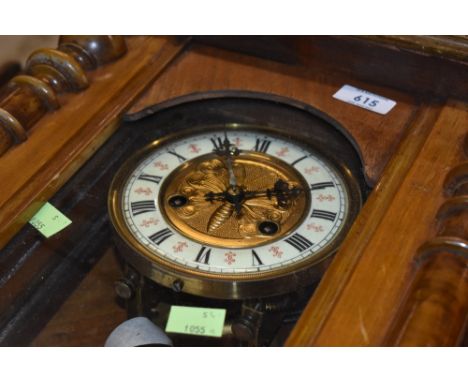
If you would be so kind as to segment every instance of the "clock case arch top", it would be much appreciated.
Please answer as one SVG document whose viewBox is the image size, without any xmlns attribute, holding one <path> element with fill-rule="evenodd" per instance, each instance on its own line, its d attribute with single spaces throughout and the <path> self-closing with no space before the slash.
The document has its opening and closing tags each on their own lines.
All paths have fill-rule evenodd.
<svg viewBox="0 0 468 382">
<path fill-rule="evenodd" d="M 350 217 L 337 239 L 338 243 L 344 238 L 359 210 L 362 202 L 369 189 L 365 180 L 361 158 L 355 142 L 345 129 L 325 114 L 309 106 L 286 98 L 251 92 L 212 92 L 193 94 L 175 99 L 147 108 L 136 114 L 126 116 L 122 128 L 128 128 L 142 136 L 140 140 L 149 143 L 168 137 L 200 132 L 214 127 L 253 126 L 272 131 L 286 138 L 290 137 L 314 149 L 338 167 L 348 186 L 350 194 Z M 336 244 L 316 260 L 301 262 L 287 273 L 267 274 L 258 278 L 230 279 L 193 275 L 159 264 L 131 249 L 130 243 L 116 233 L 116 244 L 119 252 L 130 265 L 143 275 L 160 284 L 170 287 L 175 285 L 184 292 L 200 296 L 225 299 L 241 299 L 273 296 L 287 293 L 317 282 L 323 274 L 337 248 Z M 109 198 L 109 208 L 115 199 L 111 191 Z"/>
</svg>

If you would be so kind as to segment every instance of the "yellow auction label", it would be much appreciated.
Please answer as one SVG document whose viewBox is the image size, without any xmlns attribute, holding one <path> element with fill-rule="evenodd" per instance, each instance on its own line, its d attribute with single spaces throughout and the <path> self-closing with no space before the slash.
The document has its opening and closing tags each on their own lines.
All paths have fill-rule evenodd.
<svg viewBox="0 0 468 382">
<path fill-rule="evenodd" d="M 47 238 L 52 236 L 60 231 L 72 223 L 73 222 L 52 205 L 47 202 L 31 219 L 29 223 L 35 228 L 43 235 Z"/>
<path fill-rule="evenodd" d="M 171 306 L 166 327 L 166 332 L 203 336 L 221 337 L 222 335 L 226 314 L 226 309 L 177 306 Z"/>
</svg>

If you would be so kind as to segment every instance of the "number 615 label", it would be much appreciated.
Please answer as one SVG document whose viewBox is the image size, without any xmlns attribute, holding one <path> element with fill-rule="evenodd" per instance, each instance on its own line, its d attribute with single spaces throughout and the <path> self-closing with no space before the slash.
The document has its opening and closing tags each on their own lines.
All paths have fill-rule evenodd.
<svg viewBox="0 0 468 382">
<path fill-rule="evenodd" d="M 396 102 L 387 98 L 374 94 L 365 90 L 361 89 L 348 85 L 344 85 L 340 90 L 333 95 L 334 98 L 369 110 L 373 111 L 380 114 L 387 114 L 396 104 Z"/>
</svg>

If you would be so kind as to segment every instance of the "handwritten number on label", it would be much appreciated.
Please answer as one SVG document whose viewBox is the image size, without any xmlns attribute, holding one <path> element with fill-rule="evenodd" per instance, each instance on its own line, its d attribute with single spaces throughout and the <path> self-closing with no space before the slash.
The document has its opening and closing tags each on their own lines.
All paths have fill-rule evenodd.
<svg viewBox="0 0 468 382">
<path fill-rule="evenodd" d="M 42 221 L 35 219 L 31 221 L 31 223 L 33 226 L 35 228 L 39 230 L 44 228 L 45 226 L 45 225 Z"/>
<path fill-rule="evenodd" d="M 203 312 L 203 318 L 212 318 L 210 319 L 216 318 L 215 314 L 212 312 Z"/>
<path fill-rule="evenodd" d="M 202 335 L 205 334 L 205 327 L 200 325 L 185 325 L 185 332 L 189 333 Z"/>
</svg>

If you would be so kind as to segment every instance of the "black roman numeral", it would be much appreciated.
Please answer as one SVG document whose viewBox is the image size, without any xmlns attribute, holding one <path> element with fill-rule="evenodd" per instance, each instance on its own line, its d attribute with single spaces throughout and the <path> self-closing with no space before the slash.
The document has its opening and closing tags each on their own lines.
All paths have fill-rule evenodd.
<svg viewBox="0 0 468 382">
<path fill-rule="evenodd" d="M 335 187 L 334 183 L 332 182 L 323 182 L 319 183 L 311 184 L 310 187 L 311 190 L 315 190 L 324 189 L 330 187 Z"/>
<path fill-rule="evenodd" d="M 218 138 L 210 138 L 211 141 L 214 147 L 214 151 L 222 151 L 224 147 L 223 140 L 221 138 L 217 137 Z"/>
<path fill-rule="evenodd" d="M 313 246 L 314 244 L 308 240 L 308 239 L 297 233 L 296 233 L 287 239 L 285 239 L 286 242 L 294 247 L 299 251 L 302 252 Z"/>
<path fill-rule="evenodd" d="M 147 200 L 145 201 L 131 202 L 131 208 L 133 216 L 148 212 L 155 211 L 156 209 L 154 200 Z"/>
<path fill-rule="evenodd" d="M 179 154 L 174 151 L 169 151 L 167 152 L 177 157 L 180 163 L 184 162 L 186 159 L 185 157 Z"/>
<path fill-rule="evenodd" d="M 211 252 L 211 248 L 209 249 L 206 248 L 208 247 L 202 246 L 199 252 L 196 257 L 195 261 L 201 263 L 208 264 Z"/>
<path fill-rule="evenodd" d="M 172 233 L 168 228 L 165 228 L 157 232 L 150 236 L 149 235 L 149 239 L 153 241 L 155 244 L 159 245 L 168 238 L 173 235 L 173 231 Z"/>
<path fill-rule="evenodd" d="M 293 166 L 304 159 L 308 157 L 306 156 L 302 156 L 304 157 L 301 157 L 292 162 L 291 165 Z"/>
<path fill-rule="evenodd" d="M 260 152 L 266 153 L 271 143 L 271 141 L 264 139 L 265 140 L 256 139 L 256 142 L 254 150 Z"/>
<path fill-rule="evenodd" d="M 314 209 L 310 217 L 313 218 L 313 217 L 322 219 L 329 220 L 333 222 L 335 220 L 337 213 L 322 210 Z"/>
<path fill-rule="evenodd" d="M 260 258 L 258 254 L 253 250 L 252 251 L 252 266 L 256 266 L 263 265 L 263 263 Z"/>
<path fill-rule="evenodd" d="M 138 179 L 148 181 L 153 182 L 157 184 L 159 184 L 162 179 L 162 177 L 161 176 L 146 174 L 142 173 L 138 178 Z"/>
</svg>

